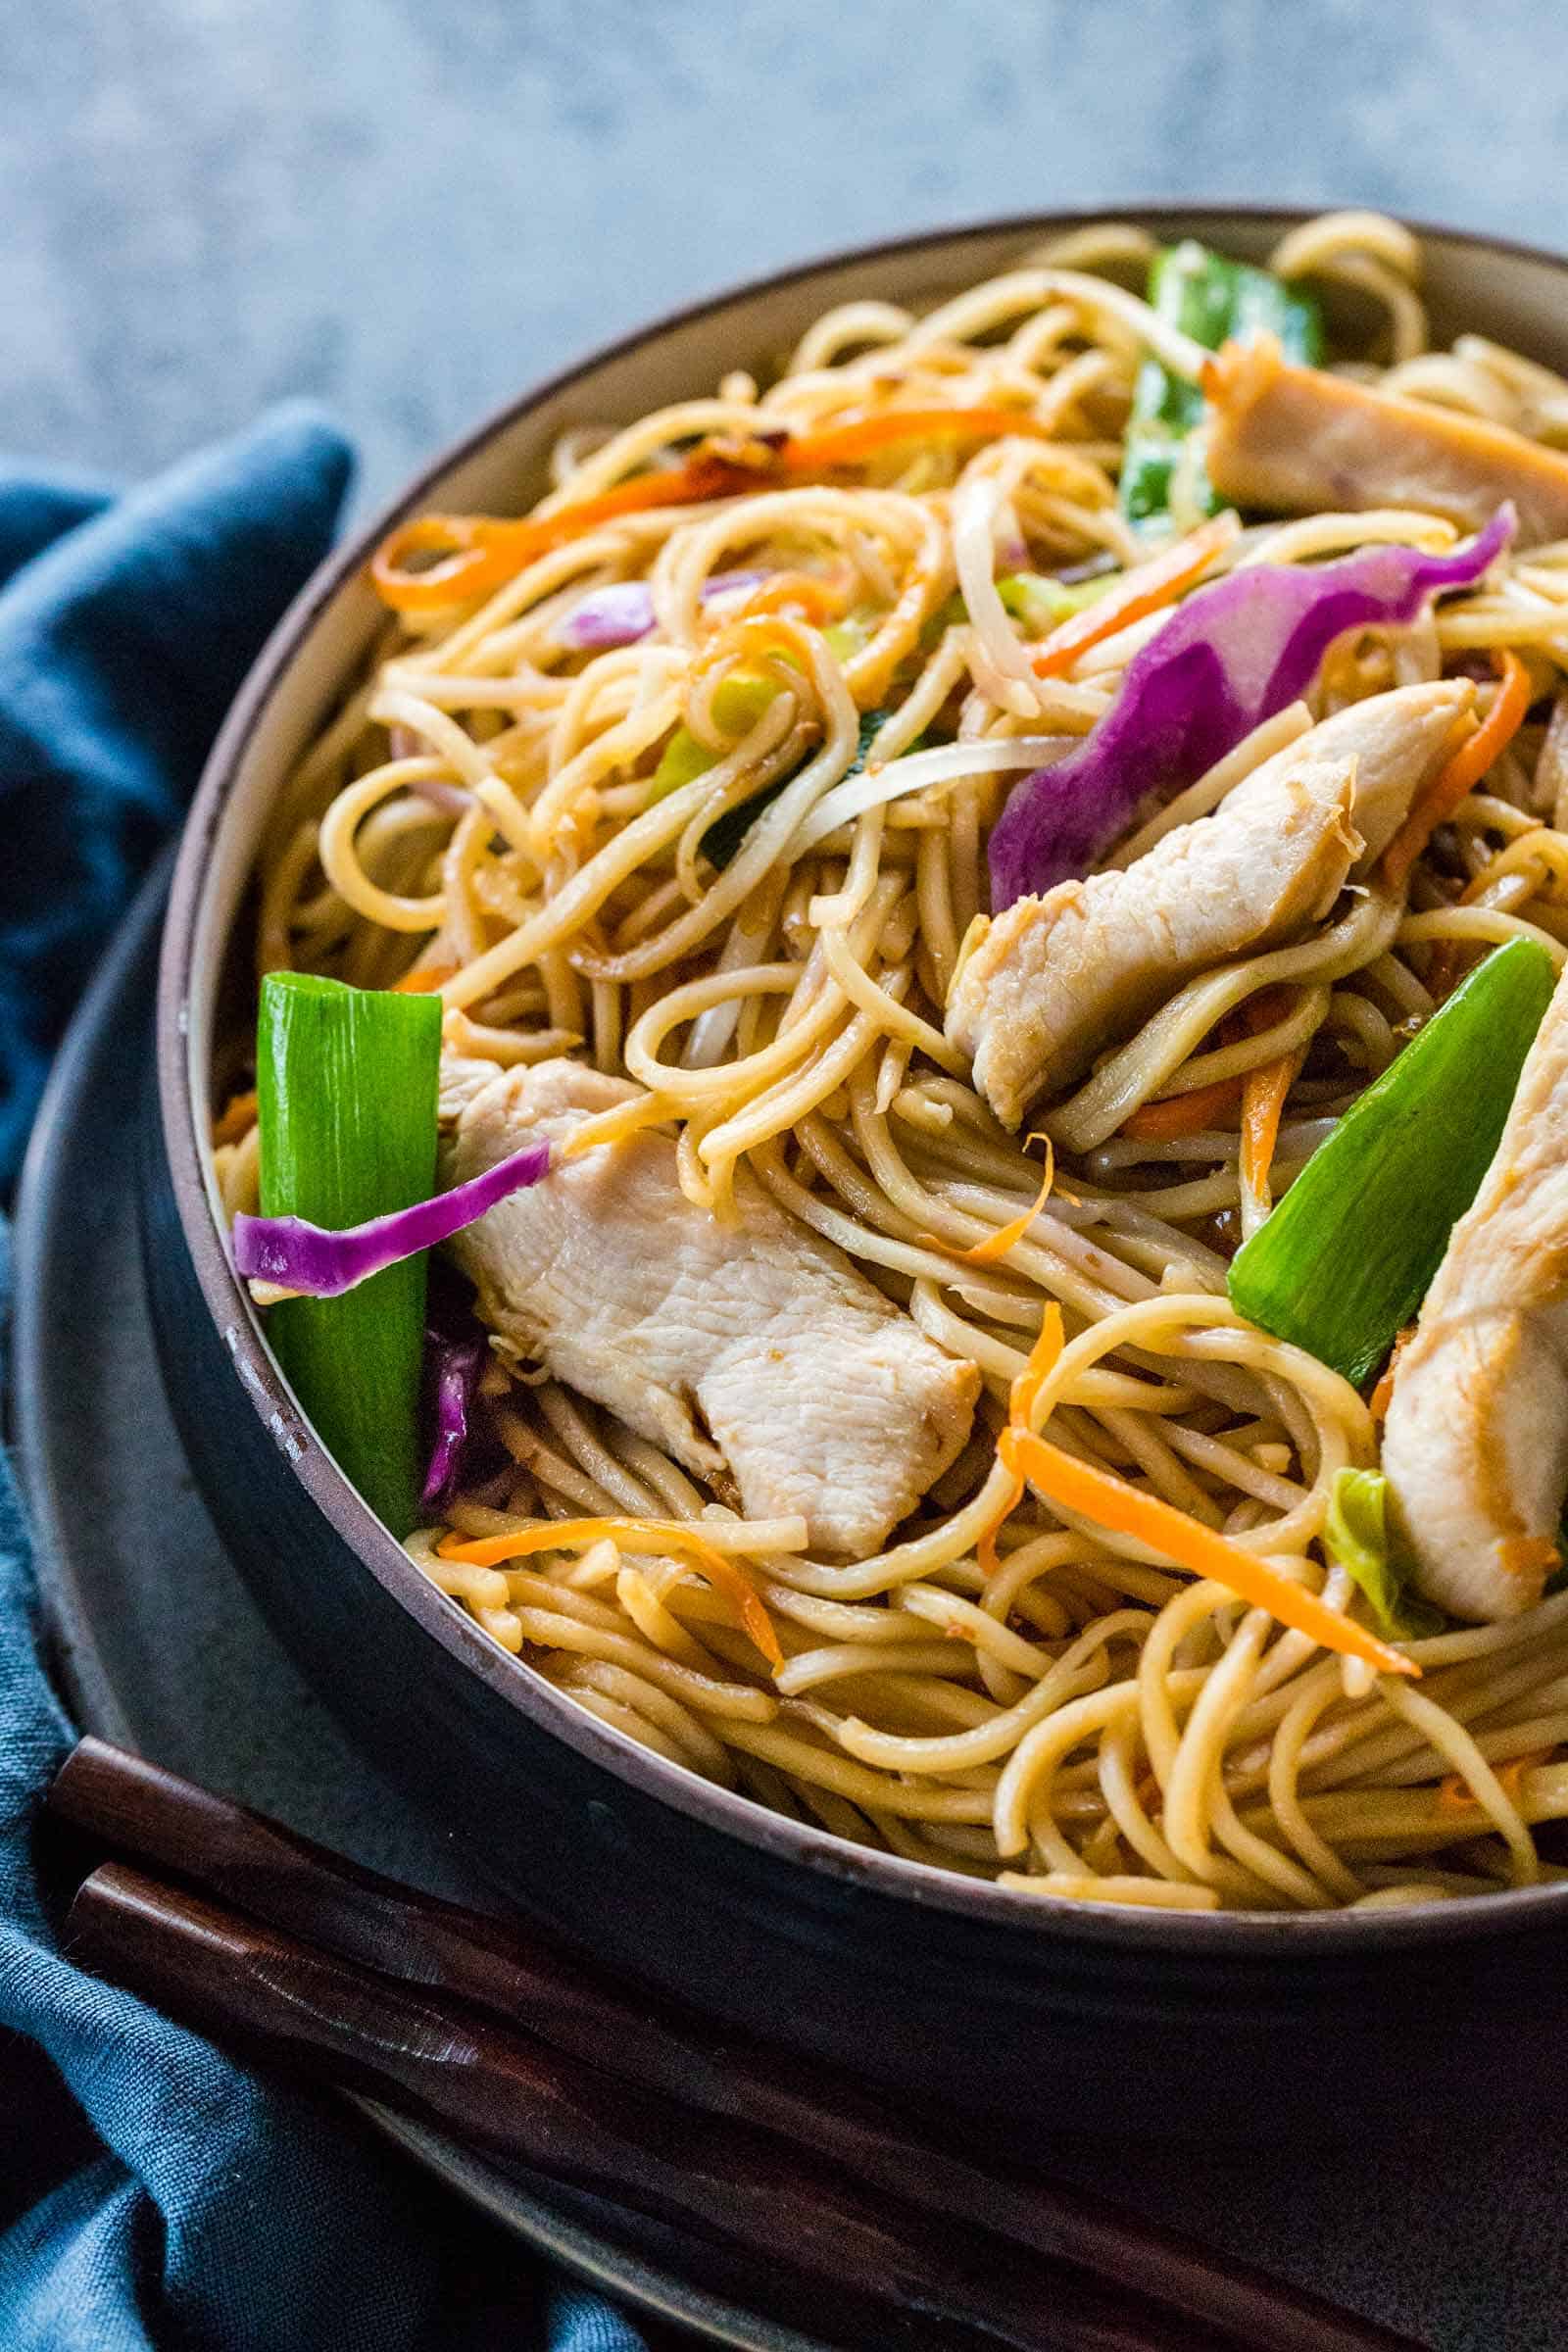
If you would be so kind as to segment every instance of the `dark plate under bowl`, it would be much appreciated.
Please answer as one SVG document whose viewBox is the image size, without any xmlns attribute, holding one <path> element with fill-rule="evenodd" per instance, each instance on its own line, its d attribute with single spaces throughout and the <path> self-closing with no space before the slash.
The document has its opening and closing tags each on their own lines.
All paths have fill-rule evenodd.
<svg viewBox="0 0 1568 2352">
<path fill-rule="evenodd" d="M 1004 2119 L 1014 2139 L 1065 2129 L 1206 2136 L 1394 2131 L 1521 2109 L 1568 2092 L 1568 1885 L 1398 1913 L 1302 1916 L 1139 1914 L 1034 1898 L 853 1846 L 706 1784 L 625 1740 L 507 1656 L 418 1573 L 321 1449 L 271 1358 L 220 1238 L 206 1144 L 217 1002 L 259 834 L 279 783 L 364 661 L 378 619 L 363 565 L 392 519 L 420 506 L 514 508 L 537 492 L 549 444 L 568 422 L 627 418 L 784 350 L 823 308 L 863 294 L 920 303 L 1006 266 L 1038 239 L 1089 216 L 1049 215 L 929 236 L 799 270 L 657 325 L 525 398 L 448 456 L 318 573 L 277 628 L 215 748 L 181 846 L 165 938 L 158 1024 L 159 1096 L 142 1142 L 143 1237 L 160 1351 L 175 1414 L 209 1508 L 279 1634 L 357 1739 L 471 1850 L 506 1896 L 627 1969 L 733 2019 L 857 2067 L 928 2102 Z M 1428 231 L 1428 288 L 1440 336 L 1466 324 L 1568 367 L 1568 262 L 1515 245 Z M 1129 215 L 1167 238 L 1196 232 L 1245 255 L 1260 255 L 1299 213 L 1134 207 Z"/>
</svg>

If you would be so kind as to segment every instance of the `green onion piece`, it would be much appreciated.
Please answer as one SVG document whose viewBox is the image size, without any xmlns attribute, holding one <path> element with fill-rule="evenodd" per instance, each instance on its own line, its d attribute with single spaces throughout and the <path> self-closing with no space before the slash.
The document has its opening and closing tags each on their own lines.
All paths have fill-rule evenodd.
<svg viewBox="0 0 1568 2352">
<path fill-rule="evenodd" d="M 1517 938 L 1488 956 L 1348 1112 L 1297 1178 L 1267 1220 L 1239 1250 L 1229 1271 L 1230 1299 L 1252 1323 L 1302 1348 L 1359 1385 L 1374 1371 L 1417 1309 L 1441 1261 L 1452 1225 L 1470 1204 L 1496 1151 L 1525 1059 L 1554 987 L 1553 963 L 1541 944 Z"/>
<path fill-rule="evenodd" d="M 1069 584 L 1045 573 L 1017 572 L 1001 575 L 996 582 L 999 596 L 1007 612 L 1042 633 L 1098 600 L 1121 580 L 1122 572 L 1114 570 Z M 970 616 L 960 591 L 954 590 L 927 619 L 919 639 L 922 654 L 933 651 L 949 627 L 964 624 Z"/>
<path fill-rule="evenodd" d="M 1115 569 L 1070 584 L 1048 574 L 1021 572 L 1004 575 L 997 580 L 998 595 L 1007 612 L 1043 632 L 1097 602 L 1124 576 Z M 965 617 L 960 605 L 959 618 Z"/>
<path fill-rule="evenodd" d="M 262 982 L 257 1056 L 261 1208 L 268 1216 L 296 1215 L 336 1230 L 427 1200 L 435 1190 L 441 1003 L 435 995 L 363 991 L 311 975 L 278 972 Z M 387 1268 L 339 1298 L 281 1299 L 267 1315 L 267 1335 L 305 1411 L 345 1474 L 400 1541 L 415 1526 L 420 1475 L 418 1412 L 424 1341 L 426 1261 L 423 1253 Z"/>
<path fill-rule="evenodd" d="M 1192 239 L 1158 252 L 1151 266 L 1147 297 L 1158 315 L 1208 349 L 1217 350 L 1229 337 L 1246 338 L 1265 331 L 1277 337 L 1288 358 L 1317 366 L 1323 354 L 1321 316 L 1316 301 L 1267 272 L 1212 253 Z M 1200 387 L 1147 358 L 1137 375 L 1120 483 L 1120 505 L 1128 519 L 1140 524 L 1157 520 L 1167 514 L 1171 476 L 1188 437 L 1201 423 L 1207 406 Z M 1194 486 L 1201 511 L 1213 514 L 1220 503 L 1201 475 Z"/>
<path fill-rule="evenodd" d="M 712 696 L 711 710 L 716 727 L 738 741 L 754 727 L 780 691 L 775 679 L 732 673 L 721 681 Z M 650 807 L 716 765 L 721 755 L 711 750 L 683 724 L 677 726 L 666 744 L 648 786 L 647 803 Z"/>
<path fill-rule="evenodd" d="M 1409 1569 L 1389 1527 L 1388 1482 L 1380 1472 L 1343 1467 L 1334 1476 L 1322 1541 L 1330 1558 L 1342 1564 L 1369 1603 L 1378 1629 L 1387 1640 L 1415 1640 L 1440 1632 L 1446 1621 L 1440 1612 L 1406 1592 Z"/>
<path fill-rule="evenodd" d="M 869 643 L 876 630 L 878 617 L 875 608 L 866 605 L 853 611 L 840 620 L 829 623 L 822 632 L 826 645 L 841 663 L 853 659 Z"/>
</svg>

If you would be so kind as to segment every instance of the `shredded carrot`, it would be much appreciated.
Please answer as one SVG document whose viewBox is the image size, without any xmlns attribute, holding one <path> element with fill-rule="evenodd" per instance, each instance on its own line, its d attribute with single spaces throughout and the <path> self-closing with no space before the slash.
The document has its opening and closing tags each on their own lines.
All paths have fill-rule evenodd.
<svg viewBox="0 0 1568 2352">
<path fill-rule="evenodd" d="M 1393 1393 L 1400 1356 L 1414 1335 L 1416 1327 L 1412 1322 L 1403 1327 L 1396 1337 L 1388 1360 L 1373 1389 L 1369 1400 L 1369 1410 L 1373 1419 L 1380 1422 L 1386 1418 Z"/>
<path fill-rule="evenodd" d="M 740 1566 L 687 1525 L 617 1517 L 591 1517 L 542 1524 L 528 1529 L 468 1541 L 446 1539 L 436 1546 L 439 1558 L 476 1566 L 491 1566 L 550 1549 L 586 1547 L 608 1538 L 624 1550 L 646 1553 L 678 1553 L 690 1558 L 710 1585 L 722 1592 L 736 1610 L 737 1622 L 776 1670 L 784 1664 L 781 1646 L 756 1588 Z"/>
<path fill-rule="evenodd" d="M 1304 1587 L 1280 1574 L 1260 1558 L 1167 1502 L 1009 1424 L 999 1447 L 1011 1470 L 1021 1471 L 1044 1498 L 1109 1531 L 1138 1540 L 1196 1576 L 1220 1583 L 1251 1605 L 1262 1607 L 1282 1623 L 1302 1632 L 1325 1648 L 1363 1660 L 1380 1672 L 1418 1678 L 1420 1667 Z"/>
<path fill-rule="evenodd" d="M 1304 1057 L 1301 1050 L 1296 1049 L 1247 1072 L 1242 1099 L 1240 1168 L 1243 1186 L 1256 1198 L 1265 1198 L 1283 1112 L 1289 1093 Z"/>
<path fill-rule="evenodd" d="M 1020 410 L 979 405 L 929 409 L 892 410 L 787 442 L 780 456 L 784 469 L 794 474 L 822 472 L 857 464 L 901 440 L 915 438 L 993 438 L 1015 434 L 1050 440 L 1055 431 Z"/>
<path fill-rule="evenodd" d="M 1383 854 L 1382 871 L 1395 888 L 1403 882 L 1437 827 L 1446 821 L 1500 756 L 1525 719 L 1531 700 L 1530 675 L 1524 663 L 1508 649 L 1496 649 L 1494 658 L 1499 679 L 1498 691 L 1487 715 L 1454 753 L 1412 808 Z"/>
<path fill-rule="evenodd" d="M 1520 1800 L 1523 1772 L 1548 1760 L 1553 1751 L 1550 1747 L 1535 1751 L 1529 1751 L 1496 1768 L 1495 1777 L 1510 1802 L 1517 1806 Z M 1440 1810 L 1461 1813 L 1479 1809 L 1479 1799 L 1460 1774 L 1447 1775 L 1439 1785 L 1436 1793 L 1436 1802 Z"/>
<path fill-rule="evenodd" d="M 1033 660 L 1034 672 L 1043 677 L 1063 675 L 1086 651 L 1160 608 L 1197 581 L 1237 535 L 1241 527 L 1238 515 L 1226 512 L 1182 539 L 1166 551 L 1136 566 L 1122 584 L 1059 624 Z"/>
<path fill-rule="evenodd" d="M 450 961 L 440 961 L 425 965 L 416 965 L 406 972 L 392 985 L 389 993 L 432 993 L 442 987 L 457 972 L 458 966 Z"/>
<path fill-rule="evenodd" d="M 258 1098 L 254 1089 L 233 1096 L 212 1127 L 212 1142 L 215 1149 L 242 1141 L 256 1120 L 258 1109 Z"/>
<path fill-rule="evenodd" d="M 1043 1311 L 1041 1327 L 1023 1372 L 1014 1379 L 1010 1393 L 1008 1426 L 1027 1428 L 1039 1388 L 1056 1361 L 1064 1344 L 1064 1329 L 1061 1309 L 1055 1301 L 1049 1301 Z M 991 1578 L 1001 1565 L 995 1544 L 1000 1531 L 1023 1497 L 1026 1483 L 1011 1464 L 1004 1463 L 1013 1481 L 1010 1494 L 977 1543 L 976 1557 L 984 1577 Z"/>
<path fill-rule="evenodd" d="M 1224 1112 L 1243 1099 L 1250 1073 L 1241 1073 L 1181 1094 L 1144 1103 L 1124 1121 L 1118 1133 L 1135 1141 L 1171 1140 L 1201 1131 L 1217 1113 Z M 1256 993 L 1222 1020 L 1215 1034 L 1226 1045 L 1266 1030 L 1284 1017 L 1292 1003 L 1292 992 L 1282 987 L 1268 987 Z"/>
<path fill-rule="evenodd" d="M 1041 1388 L 1061 1354 L 1065 1340 L 1062 1310 L 1054 1300 L 1048 1302 L 1043 1311 L 1041 1327 L 1023 1372 L 1012 1382 L 1009 1398 L 1009 1425 L 1027 1431 Z"/>
<path fill-rule="evenodd" d="M 540 556 L 601 525 L 630 514 L 733 496 L 766 485 L 776 471 L 776 454 L 760 442 L 756 464 L 704 451 L 681 466 L 638 475 L 594 498 L 578 502 L 545 515 L 514 519 L 430 513 L 402 523 L 379 545 L 370 564 L 371 580 L 383 602 L 398 611 L 430 611 L 491 591 Z M 413 572 L 406 567 L 409 557 L 425 554 L 435 559 L 427 567 Z"/>
<path fill-rule="evenodd" d="M 1117 1132 L 1120 1136 L 1139 1141 L 1169 1140 L 1200 1132 L 1211 1124 L 1216 1115 L 1229 1110 L 1242 1099 L 1246 1074 L 1240 1073 L 1177 1095 L 1146 1102 L 1129 1115 Z"/>
<path fill-rule="evenodd" d="M 948 1252 L 961 1262 L 980 1265 L 996 1262 L 1006 1255 L 1013 1246 L 1025 1236 L 1034 1220 L 1044 1207 L 1051 1194 L 1054 1179 L 1054 1148 L 1049 1137 L 1037 1137 L 1030 1135 L 1028 1142 L 1039 1140 L 1045 1143 L 1045 1160 L 1042 1181 L 1035 1199 L 1024 1211 L 979 1243 L 963 1250 L 955 1250 Z"/>
<path fill-rule="evenodd" d="M 1021 411 L 974 406 L 892 411 L 800 438 L 761 430 L 755 441 L 703 448 L 682 466 L 634 476 L 599 496 L 563 507 L 550 514 L 519 518 L 435 514 L 415 516 L 394 529 L 376 551 L 368 569 L 382 602 L 398 612 L 429 612 L 490 592 L 541 556 L 600 525 L 629 514 L 730 497 L 853 465 L 903 439 L 991 437 L 1011 433 L 1051 439 L 1054 430 Z M 410 557 L 433 558 L 423 569 L 408 569 Z"/>
</svg>

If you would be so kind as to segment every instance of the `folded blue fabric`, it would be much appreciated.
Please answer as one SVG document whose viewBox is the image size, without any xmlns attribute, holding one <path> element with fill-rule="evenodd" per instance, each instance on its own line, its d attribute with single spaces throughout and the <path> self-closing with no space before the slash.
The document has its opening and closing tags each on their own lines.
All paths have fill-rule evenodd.
<svg viewBox="0 0 1568 2352">
<path fill-rule="evenodd" d="M 8 2352 L 138 2352 L 170 2346 L 247 2352 L 451 2352 L 489 2342 L 560 2352 L 637 2352 L 641 2338 L 599 2299 L 538 2278 L 516 2250 L 355 2126 L 343 2108 L 267 2083 L 135 2000 L 85 1977 L 61 1956 L 33 1878 L 29 1837 L 39 1795 L 74 1737 L 38 1661 L 30 1541 L 16 1490 L 0 1456 L 0 2345 Z M 54 1045 L 136 881 L 180 815 L 217 724 L 270 626 L 327 548 L 352 467 L 348 449 L 328 423 L 295 406 L 126 497 L 84 477 L 0 466 L 0 1198 L 11 1184 Z M 10 1267 L 0 1221 L 0 1378 Z"/>
</svg>

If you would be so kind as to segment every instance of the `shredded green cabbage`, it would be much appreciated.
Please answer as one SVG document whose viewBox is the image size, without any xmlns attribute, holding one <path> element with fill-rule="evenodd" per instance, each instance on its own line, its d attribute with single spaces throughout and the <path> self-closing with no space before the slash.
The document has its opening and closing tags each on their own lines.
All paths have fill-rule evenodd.
<svg viewBox="0 0 1568 2352">
<path fill-rule="evenodd" d="M 1322 1539 L 1331 1558 L 1343 1565 L 1371 1606 L 1380 1632 L 1388 1640 L 1419 1640 L 1442 1630 L 1445 1622 L 1440 1612 L 1406 1592 L 1409 1564 L 1389 1525 L 1387 1479 L 1378 1471 L 1342 1468 L 1335 1476 Z"/>
</svg>

